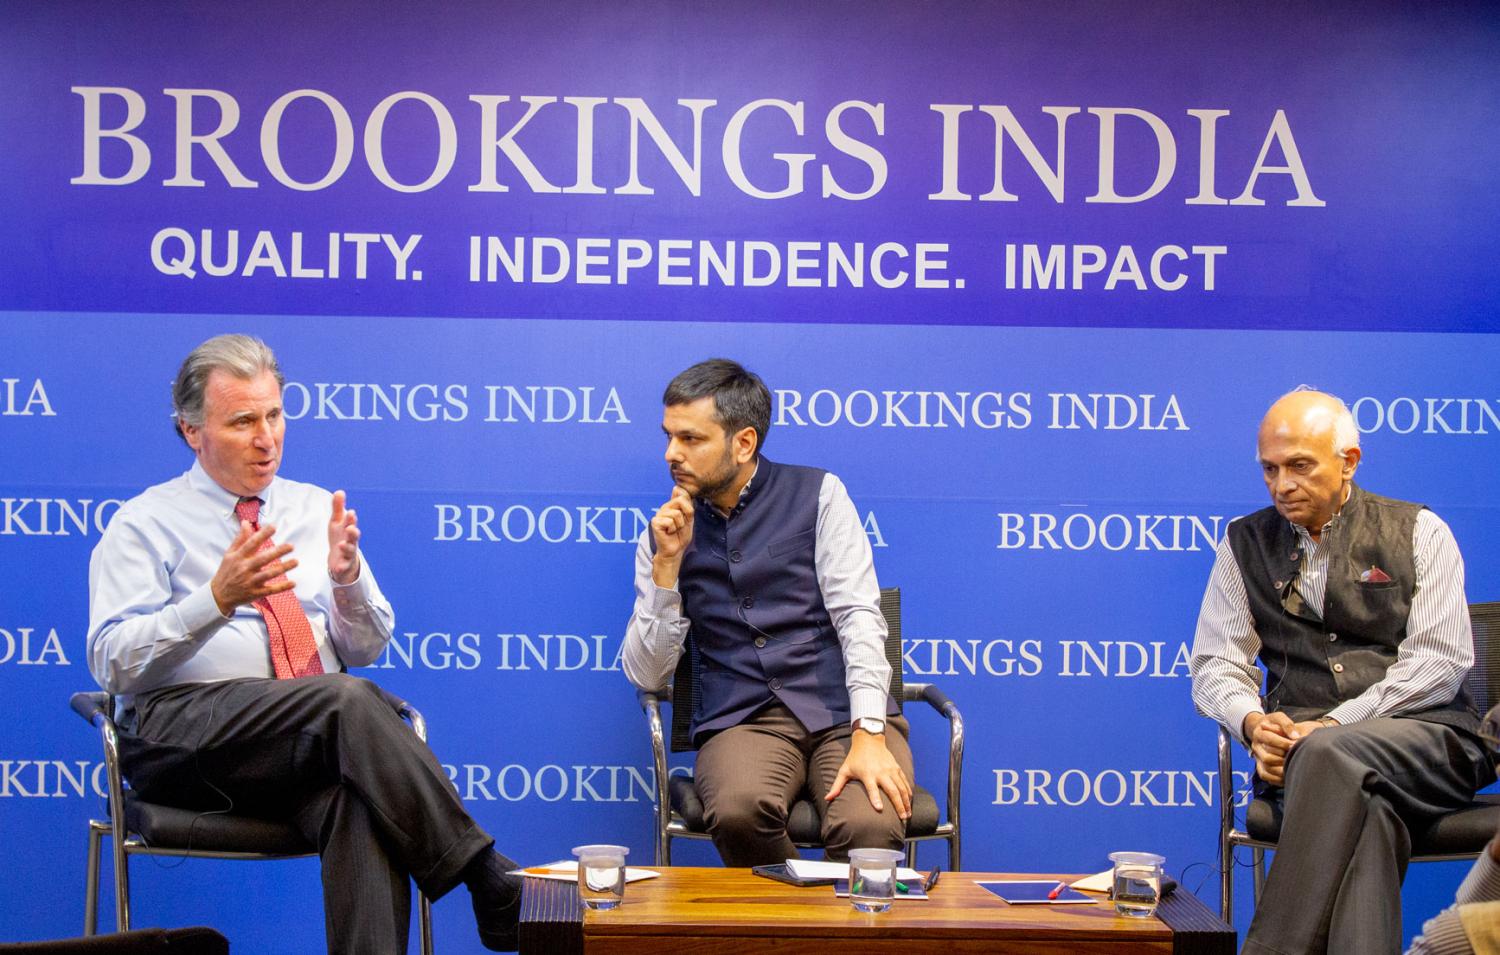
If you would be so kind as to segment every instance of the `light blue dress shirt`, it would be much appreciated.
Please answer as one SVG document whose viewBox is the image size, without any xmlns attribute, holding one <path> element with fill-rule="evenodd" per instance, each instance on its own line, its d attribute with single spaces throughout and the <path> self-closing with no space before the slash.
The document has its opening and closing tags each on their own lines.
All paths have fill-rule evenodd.
<svg viewBox="0 0 1500 955">
<path fill-rule="evenodd" d="M 119 697 L 119 712 L 129 711 L 133 695 L 173 684 L 273 676 L 264 617 L 252 604 L 240 605 L 227 617 L 220 613 L 209 585 L 240 525 L 233 511 L 239 496 L 220 488 L 196 462 L 187 473 L 145 491 L 119 508 L 92 554 L 89 572 L 88 664 L 100 686 Z M 275 525 L 275 543 L 291 543 L 298 565 L 289 576 L 314 633 L 325 673 L 375 662 L 390 638 L 395 618 L 362 553 L 359 578 L 349 585 L 338 585 L 328 576 L 328 534 L 332 495 L 321 487 L 277 477 L 261 494 L 260 523 Z"/>
</svg>

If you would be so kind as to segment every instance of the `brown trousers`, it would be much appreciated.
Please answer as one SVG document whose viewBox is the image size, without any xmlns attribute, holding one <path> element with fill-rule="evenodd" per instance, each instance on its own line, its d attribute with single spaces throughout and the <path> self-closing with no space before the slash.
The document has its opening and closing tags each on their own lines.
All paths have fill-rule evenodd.
<svg viewBox="0 0 1500 955">
<path fill-rule="evenodd" d="M 699 749 L 695 770 L 695 786 L 704 805 L 706 825 L 725 865 L 734 867 L 779 863 L 798 854 L 785 829 L 790 807 L 802 795 L 809 797 L 819 811 L 826 858 L 844 862 L 851 848 L 901 848 L 906 824 L 896 813 L 887 794 L 881 793 L 883 811 L 875 811 L 862 784 L 852 780 L 832 803 L 824 801 L 850 748 L 851 727 L 848 723 L 810 734 L 786 707 L 775 703 L 736 726 L 715 734 Z M 887 717 L 886 745 L 909 780 L 913 779 L 913 764 L 908 742 L 909 727 L 903 716 Z"/>
</svg>

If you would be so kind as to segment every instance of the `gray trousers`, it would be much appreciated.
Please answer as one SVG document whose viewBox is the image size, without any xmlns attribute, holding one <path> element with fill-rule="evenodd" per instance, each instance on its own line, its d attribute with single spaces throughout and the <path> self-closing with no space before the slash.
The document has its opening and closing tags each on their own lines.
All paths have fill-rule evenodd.
<svg viewBox="0 0 1500 955">
<path fill-rule="evenodd" d="M 1270 872 L 1242 951 L 1246 953 L 1379 955 L 1401 951 L 1400 889 L 1411 851 L 1409 828 L 1419 828 L 1434 817 L 1469 804 L 1474 792 L 1496 777 L 1479 741 L 1446 725 L 1405 718 L 1380 718 L 1313 732 L 1294 746 L 1288 759 L 1282 799 L 1283 824 Z"/>
<path fill-rule="evenodd" d="M 391 955 L 407 951 L 411 875 L 431 899 L 456 886 L 463 868 L 494 841 L 470 819 L 441 766 L 370 681 L 337 673 L 288 680 L 246 679 L 168 687 L 136 698 L 135 730 L 121 734 L 121 768 L 135 790 L 148 801 L 206 812 L 218 811 L 292 821 L 320 852 L 327 951 L 352 955 Z M 289 926 L 290 940 L 300 934 Z"/>
<path fill-rule="evenodd" d="M 791 804 L 806 790 L 821 816 L 825 855 L 830 859 L 844 861 L 850 848 L 901 848 L 906 824 L 897 814 L 888 795 L 881 793 L 883 811 L 875 812 L 861 783 L 852 780 L 832 803 L 824 801 L 850 748 L 851 726 L 846 724 L 810 734 L 786 707 L 774 703 L 740 724 L 715 734 L 698 750 L 694 778 L 709 830 L 724 864 L 737 867 L 779 863 L 798 854 L 785 829 Z M 887 717 L 885 743 L 910 782 L 913 778 L 913 762 L 907 739 L 910 727 L 902 716 Z"/>
</svg>

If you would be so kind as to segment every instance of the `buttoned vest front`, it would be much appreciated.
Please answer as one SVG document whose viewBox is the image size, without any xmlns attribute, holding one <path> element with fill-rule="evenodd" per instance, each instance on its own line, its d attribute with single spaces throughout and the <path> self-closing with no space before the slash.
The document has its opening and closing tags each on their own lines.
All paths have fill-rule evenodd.
<svg viewBox="0 0 1500 955">
<path fill-rule="evenodd" d="M 736 725 L 774 699 L 784 704 L 811 733 L 851 719 L 842 650 L 822 598 L 815 567 L 818 498 L 826 471 L 812 468 L 776 464 L 762 457 L 748 490 L 727 520 L 705 500 L 696 502 L 693 538 L 680 568 L 678 586 L 700 659 L 699 695 L 690 732 L 698 744 L 707 734 Z"/>
<path fill-rule="evenodd" d="M 1295 589 L 1302 557 L 1301 540 L 1288 522 L 1271 506 L 1234 522 L 1228 528 L 1231 549 L 1243 580 L 1255 628 L 1262 644 L 1260 659 L 1267 669 L 1265 710 L 1280 710 L 1299 721 L 1322 716 L 1340 703 L 1354 698 L 1384 677 L 1407 636 L 1407 622 L 1415 586 L 1415 567 L 1412 549 L 1414 524 L 1423 505 L 1381 497 L 1352 486 L 1350 496 L 1332 526 L 1322 533 L 1322 545 L 1330 548 L 1322 616 L 1305 604 Z M 1467 693 L 1461 689 L 1455 701 L 1419 712 L 1400 714 L 1474 731 L 1479 725 Z"/>
</svg>

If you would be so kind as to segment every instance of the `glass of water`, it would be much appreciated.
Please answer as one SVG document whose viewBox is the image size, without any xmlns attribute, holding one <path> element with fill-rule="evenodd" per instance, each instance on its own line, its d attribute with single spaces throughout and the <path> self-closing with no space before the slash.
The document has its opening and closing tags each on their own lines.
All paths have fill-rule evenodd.
<svg viewBox="0 0 1500 955">
<path fill-rule="evenodd" d="M 1164 857 L 1152 853 L 1130 852 L 1110 853 L 1109 857 L 1113 865 L 1113 896 L 1116 913 L 1126 917 L 1147 918 L 1153 915 L 1159 902 Z"/>
<path fill-rule="evenodd" d="M 899 861 L 905 857 L 899 850 L 863 848 L 850 850 L 850 897 L 854 907 L 861 912 L 884 912 L 890 908 L 896 893 L 896 868 Z"/>
<path fill-rule="evenodd" d="M 612 909 L 622 903 L 626 881 L 625 860 L 629 848 L 616 845 L 595 845 L 576 846 L 572 851 L 578 859 L 577 883 L 580 900 L 585 907 L 592 909 Z"/>
</svg>

